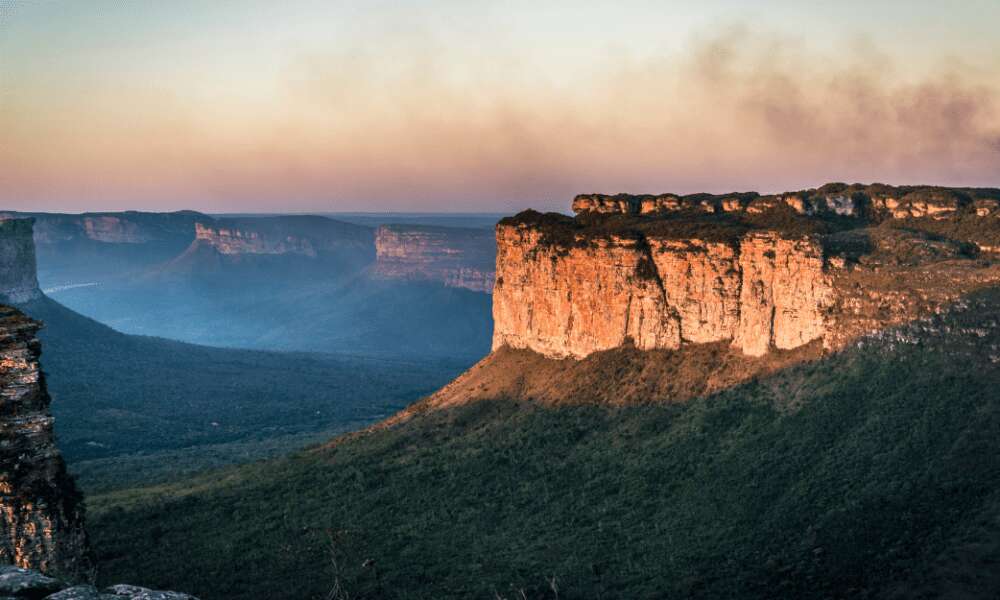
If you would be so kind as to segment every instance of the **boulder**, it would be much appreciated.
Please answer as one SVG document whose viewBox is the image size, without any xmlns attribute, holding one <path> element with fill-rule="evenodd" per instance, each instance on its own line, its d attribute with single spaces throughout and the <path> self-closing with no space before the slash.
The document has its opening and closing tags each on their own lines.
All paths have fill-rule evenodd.
<svg viewBox="0 0 1000 600">
<path fill-rule="evenodd" d="M 66 587 L 65 583 L 32 570 L 11 566 L 0 566 L 0 594 L 20 598 L 43 598 Z"/>
</svg>

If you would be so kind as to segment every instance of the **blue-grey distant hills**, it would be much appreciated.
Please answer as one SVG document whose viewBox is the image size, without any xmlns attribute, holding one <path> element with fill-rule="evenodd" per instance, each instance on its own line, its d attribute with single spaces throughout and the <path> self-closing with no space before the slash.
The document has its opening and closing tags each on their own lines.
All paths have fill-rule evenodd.
<svg viewBox="0 0 1000 600">
<path fill-rule="evenodd" d="M 40 288 L 66 306 L 126 333 L 154 335 L 208 345 L 268 349 L 340 352 L 396 357 L 477 359 L 489 350 L 492 325 L 490 293 L 494 277 L 495 245 L 490 216 L 441 217 L 408 215 L 394 216 L 402 222 L 386 226 L 372 216 L 346 216 L 355 222 L 314 215 L 212 216 L 192 211 L 156 213 L 130 212 L 67 214 L 1 212 L 0 219 L 33 218 Z M 455 228 L 440 222 L 467 225 Z"/>
</svg>

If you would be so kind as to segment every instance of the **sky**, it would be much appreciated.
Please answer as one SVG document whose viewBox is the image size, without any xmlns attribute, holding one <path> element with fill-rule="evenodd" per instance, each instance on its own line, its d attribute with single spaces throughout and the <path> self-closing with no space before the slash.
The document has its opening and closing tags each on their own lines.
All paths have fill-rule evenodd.
<svg viewBox="0 0 1000 600">
<path fill-rule="evenodd" d="M 381 211 L 511 212 L 525 208 L 564 211 L 576 193 L 643 193 L 752 190 L 770 192 L 814 187 L 831 180 L 1000 187 L 1000 35 L 1000 2 L 757 0 L 478 1 L 194 0 L 0 0 L 0 209 L 47 211 L 196 209 L 211 212 L 302 212 Z"/>
</svg>

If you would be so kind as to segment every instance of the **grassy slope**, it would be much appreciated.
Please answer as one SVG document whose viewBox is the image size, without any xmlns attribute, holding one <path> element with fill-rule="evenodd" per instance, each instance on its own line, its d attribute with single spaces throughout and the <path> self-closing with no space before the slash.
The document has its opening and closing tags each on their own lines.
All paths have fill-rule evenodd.
<svg viewBox="0 0 1000 600">
<path fill-rule="evenodd" d="M 159 479 L 205 467 L 237 462 L 299 448 L 331 434 L 379 419 L 443 383 L 460 369 L 462 364 L 352 358 L 348 356 L 250 351 L 203 347 L 158 338 L 124 335 L 76 313 L 47 298 L 22 307 L 29 314 L 44 321 L 42 363 L 47 377 L 60 445 L 73 471 L 81 476 L 85 490 Z"/>
<path fill-rule="evenodd" d="M 757 597 L 859 597 L 958 590 L 993 593 L 975 566 L 1000 558 L 985 522 L 995 523 L 1000 499 L 1000 357 L 995 296 L 918 334 L 924 341 L 914 346 L 889 338 L 680 405 L 661 404 L 610 409 L 589 405 L 547 407 L 527 402 L 483 401 L 421 415 L 398 427 L 347 440 L 343 444 L 288 458 L 235 468 L 175 484 L 90 497 L 90 527 L 107 580 L 125 580 L 194 592 L 206 598 L 324 598 L 338 579 L 354 598 L 461 598 L 545 596 L 555 575 L 560 598 Z"/>
</svg>

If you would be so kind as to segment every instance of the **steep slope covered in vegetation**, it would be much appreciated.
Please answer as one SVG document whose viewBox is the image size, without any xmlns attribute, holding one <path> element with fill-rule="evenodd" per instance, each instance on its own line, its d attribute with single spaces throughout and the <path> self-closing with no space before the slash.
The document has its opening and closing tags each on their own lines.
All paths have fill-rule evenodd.
<svg viewBox="0 0 1000 600">
<path fill-rule="evenodd" d="M 95 543 L 106 575 L 161 587 L 183 585 L 207 598 L 323 598 L 337 586 L 355 598 L 542 598 L 607 598 L 940 597 L 992 598 L 989 568 L 999 558 L 997 522 L 1000 472 L 1000 293 L 992 288 L 962 301 L 946 313 L 864 337 L 846 349 L 680 404 L 661 402 L 614 407 L 590 403 L 551 405 L 497 397 L 421 413 L 406 422 L 285 459 L 246 466 L 175 484 L 92 497 Z"/>
</svg>

